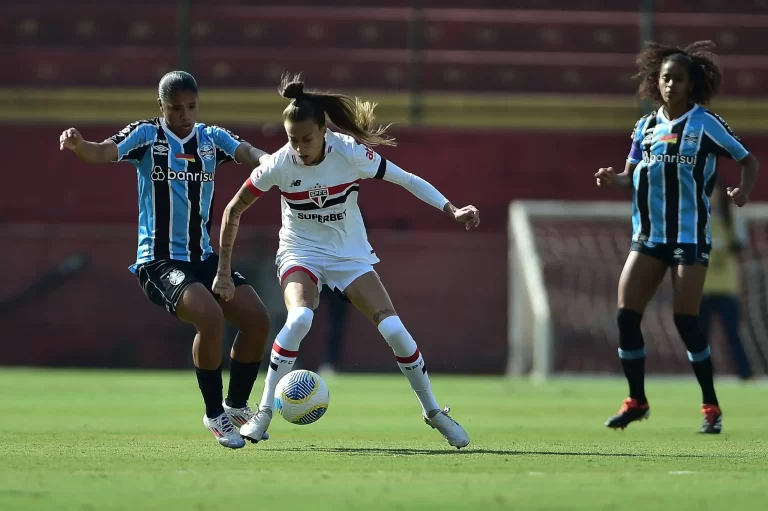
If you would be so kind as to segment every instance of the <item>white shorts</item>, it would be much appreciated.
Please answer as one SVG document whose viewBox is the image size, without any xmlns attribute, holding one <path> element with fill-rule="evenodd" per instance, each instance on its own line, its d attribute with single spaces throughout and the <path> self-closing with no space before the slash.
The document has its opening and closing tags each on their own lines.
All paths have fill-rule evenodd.
<svg viewBox="0 0 768 511">
<path fill-rule="evenodd" d="M 342 260 L 310 254 L 286 253 L 277 258 L 277 273 L 281 284 L 288 275 L 297 271 L 303 271 L 309 274 L 318 287 L 318 292 L 322 291 L 322 286 L 326 285 L 332 290 L 338 290 L 342 292 L 354 281 L 361 276 L 369 272 L 375 271 L 372 264 L 364 262 L 349 260 Z"/>
</svg>

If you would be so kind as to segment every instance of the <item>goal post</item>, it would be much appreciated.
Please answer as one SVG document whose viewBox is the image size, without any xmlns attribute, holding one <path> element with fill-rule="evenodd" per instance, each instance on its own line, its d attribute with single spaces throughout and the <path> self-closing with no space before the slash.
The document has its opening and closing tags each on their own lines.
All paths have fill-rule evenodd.
<svg viewBox="0 0 768 511">
<path fill-rule="evenodd" d="M 527 375 L 540 381 L 556 373 L 616 373 L 619 367 L 616 361 L 618 334 L 615 324 L 615 304 L 618 279 L 631 244 L 631 201 L 513 201 L 508 208 L 508 349 L 507 374 L 517 376 Z M 734 212 L 738 231 L 743 230 L 751 240 L 741 255 L 743 328 L 743 343 L 756 373 L 765 371 L 768 359 L 768 203 L 751 203 Z M 649 358 L 653 358 L 653 370 L 669 373 L 690 371 L 685 351 L 679 341 L 670 311 L 672 298 L 671 287 L 665 281 L 646 310 L 643 326 Z M 722 347 L 723 357 L 728 359 L 728 352 Z"/>
</svg>

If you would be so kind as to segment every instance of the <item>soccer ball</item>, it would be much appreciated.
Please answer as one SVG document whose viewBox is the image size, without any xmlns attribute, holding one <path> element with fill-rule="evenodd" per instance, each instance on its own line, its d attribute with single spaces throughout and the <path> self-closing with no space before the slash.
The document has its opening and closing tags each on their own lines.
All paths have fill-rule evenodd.
<svg viewBox="0 0 768 511">
<path fill-rule="evenodd" d="M 284 419 L 294 424 L 305 425 L 315 422 L 321 418 L 327 410 L 329 403 L 329 392 L 325 383 L 319 375 L 311 371 L 303 370 L 295 370 L 284 376 L 277 384 L 274 399 L 275 408 Z"/>
</svg>

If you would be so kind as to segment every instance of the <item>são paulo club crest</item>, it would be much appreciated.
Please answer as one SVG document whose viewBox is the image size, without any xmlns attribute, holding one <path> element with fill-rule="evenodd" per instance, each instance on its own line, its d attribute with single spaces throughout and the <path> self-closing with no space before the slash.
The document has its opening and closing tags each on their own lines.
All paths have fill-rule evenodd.
<svg viewBox="0 0 768 511">
<path fill-rule="evenodd" d="M 329 195 L 328 187 L 319 184 L 309 189 L 309 198 L 316 204 L 320 207 L 323 207 Z"/>
</svg>

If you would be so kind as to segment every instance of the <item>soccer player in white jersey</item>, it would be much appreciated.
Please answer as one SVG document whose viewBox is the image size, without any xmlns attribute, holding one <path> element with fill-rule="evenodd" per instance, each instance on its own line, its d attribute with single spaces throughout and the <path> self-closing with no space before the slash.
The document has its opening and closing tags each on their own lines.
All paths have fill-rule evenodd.
<svg viewBox="0 0 768 511">
<path fill-rule="evenodd" d="M 322 286 L 342 291 L 354 305 L 373 322 L 392 349 L 402 372 L 408 379 L 421 405 L 425 422 L 440 432 L 452 446 L 459 448 L 469 445 L 469 437 L 463 428 L 448 415 L 449 408 L 441 409 L 432 392 L 424 361 L 416 343 L 402 323 L 373 266 L 379 261 L 368 240 L 357 202 L 359 180 L 373 178 L 399 184 L 423 201 L 444 212 L 469 229 L 479 225 L 479 212 L 473 205 L 457 209 L 429 183 L 382 158 L 370 146 L 395 144 L 382 127 L 374 127 L 374 104 L 342 95 L 305 92 L 299 77 L 286 77 L 281 82 L 281 95 L 292 100 L 282 114 L 289 142 L 255 170 L 225 210 L 220 239 L 221 253 L 214 291 L 227 300 L 235 290 L 230 274 L 231 256 L 241 214 L 270 188 L 277 187 L 282 195 L 282 225 L 276 262 L 288 312 L 287 321 L 274 342 L 264 390 L 257 414 L 239 430 L 242 436 L 254 442 L 261 440 L 272 419 L 275 385 L 293 366 L 302 340 L 310 329 Z M 327 128 L 327 120 L 348 134 L 336 133 Z"/>
</svg>

